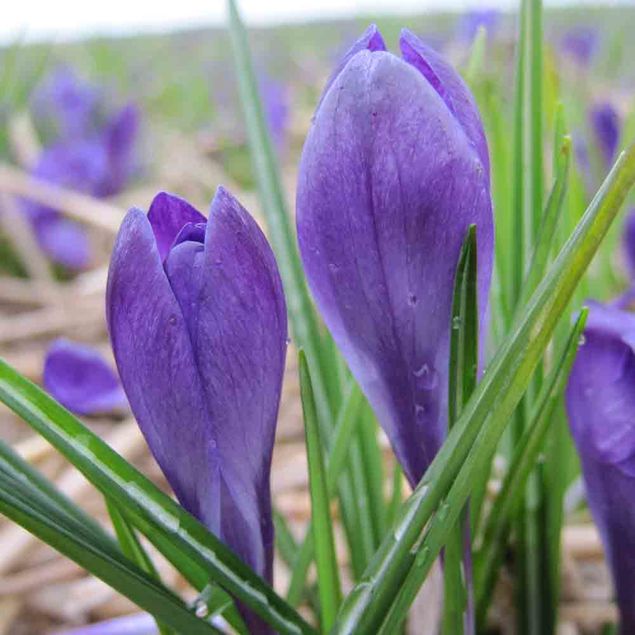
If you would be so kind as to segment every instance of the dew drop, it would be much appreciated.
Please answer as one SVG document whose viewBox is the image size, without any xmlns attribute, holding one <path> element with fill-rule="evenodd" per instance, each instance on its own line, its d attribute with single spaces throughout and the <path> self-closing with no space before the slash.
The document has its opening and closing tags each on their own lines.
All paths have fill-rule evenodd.
<svg viewBox="0 0 635 635">
<path fill-rule="evenodd" d="M 418 300 L 416 294 L 415 294 L 411 292 L 411 293 L 408 294 L 408 303 L 410 306 L 414 306 L 416 305 Z"/>
<path fill-rule="evenodd" d="M 195 607 L 195 614 L 198 618 L 203 619 L 209 616 L 209 611 L 208 607 L 205 602 L 201 601 L 202 600 L 197 600 Z"/>
<path fill-rule="evenodd" d="M 168 321 L 169 325 L 174 326 L 177 324 L 177 316 L 173 314 L 169 316 Z"/>
<path fill-rule="evenodd" d="M 579 346 L 583 346 L 586 342 L 586 338 L 584 334 L 581 334 L 578 343 Z"/>
<path fill-rule="evenodd" d="M 458 330 L 461 326 L 461 318 L 458 316 L 454 316 L 452 320 L 452 328 L 456 330 Z"/>
<path fill-rule="evenodd" d="M 425 362 L 416 370 L 412 372 L 417 379 L 416 383 L 418 388 L 428 391 L 434 389 L 438 383 L 438 374 L 435 369 Z"/>
<path fill-rule="evenodd" d="M 426 410 L 424 406 L 419 404 L 415 404 L 415 416 L 416 420 L 420 422 L 424 419 L 426 412 Z"/>
</svg>

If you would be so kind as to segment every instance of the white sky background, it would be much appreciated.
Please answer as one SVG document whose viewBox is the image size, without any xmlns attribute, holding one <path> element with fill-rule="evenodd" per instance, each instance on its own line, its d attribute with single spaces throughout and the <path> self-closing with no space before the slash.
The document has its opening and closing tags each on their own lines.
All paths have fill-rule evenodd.
<svg viewBox="0 0 635 635">
<path fill-rule="evenodd" d="M 23 37 L 27 39 L 71 39 L 93 34 L 108 34 L 169 30 L 182 27 L 221 24 L 225 21 L 225 0 L 1 0 L 0 42 L 11 42 Z M 418 13 L 437 9 L 458 11 L 484 6 L 508 9 L 518 6 L 518 0 L 240 0 L 240 8 L 248 24 L 262 24 L 356 15 L 362 13 Z M 586 0 L 590 4 L 635 4 L 635 0 Z M 545 0 L 550 5 L 581 4 L 580 0 Z"/>
</svg>

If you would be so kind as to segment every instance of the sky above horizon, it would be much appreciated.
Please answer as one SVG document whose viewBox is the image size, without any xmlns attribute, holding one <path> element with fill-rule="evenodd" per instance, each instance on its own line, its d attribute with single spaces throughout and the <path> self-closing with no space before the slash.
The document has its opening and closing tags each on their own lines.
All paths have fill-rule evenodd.
<svg viewBox="0 0 635 635">
<path fill-rule="evenodd" d="M 97 34 L 118 34 L 151 31 L 160 31 L 195 26 L 222 24 L 225 20 L 226 0 L 180 0 L 176 2 L 157 2 L 153 0 L 110 0 L 103 2 L 90 3 L 83 0 L 57 0 L 51 3 L 40 0 L 22 0 L 18 2 L 5 2 L 0 23 L 0 42 L 6 43 L 18 40 L 71 39 Z M 303 0 L 240 0 L 240 8 L 248 24 L 262 24 L 356 16 L 363 13 L 407 13 L 437 10 L 462 11 L 479 7 L 495 7 L 509 10 L 519 5 L 517 0 L 397 0 Z M 592 4 L 635 4 L 635 0 L 597 0 Z M 546 0 L 548 5 L 569 5 L 582 4 L 575 0 Z"/>
</svg>

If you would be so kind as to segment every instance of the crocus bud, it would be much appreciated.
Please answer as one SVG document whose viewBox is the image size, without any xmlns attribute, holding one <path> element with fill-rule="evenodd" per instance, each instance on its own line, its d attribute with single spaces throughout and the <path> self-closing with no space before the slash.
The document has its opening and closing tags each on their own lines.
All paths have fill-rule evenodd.
<svg viewBox="0 0 635 635">
<path fill-rule="evenodd" d="M 608 563 L 612 572 L 617 600 L 621 616 L 621 631 L 624 635 L 635 632 L 635 315 L 615 308 L 592 303 L 584 336 L 584 342 L 580 347 L 570 376 L 566 392 L 566 406 L 571 430 L 581 461 L 589 506 L 602 538 Z"/>
<path fill-rule="evenodd" d="M 99 352 L 92 347 L 62 339 L 58 339 L 52 343 L 46 354 L 43 375 L 43 383 L 46 390 L 63 405 L 74 413 L 82 415 L 94 415 L 124 410 L 128 405 L 120 382 L 115 372 Z"/>
<path fill-rule="evenodd" d="M 453 286 L 459 253 L 470 223 L 477 225 L 479 313 L 483 324 L 492 267 L 493 249 L 493 225 L 487 144 L 474 100 L 460 77 L 446 62 L 408 31 L 402 31 L 400 42 L 403 59 L 387 52 L 377 28 L 371 26 L 353 48 L 326 88 L 305 143 L 299 171 L 297 199 L 298 239 L 305 271 L 318 308 L 353 373 L 373 407 L 412 486 L 417 483 L 442 443 L 447 426 L 449 350 Z"/>
<path fill-rule="evenodd" d="M 107 317 L 114 354 L 126 394 L 148 444 L 182 505 L 236 552 L 243 561 L 268 580 L 272 580 L 273 536 L 269 475 L 286 351 L 287 331 L 286 309 L 280 277 L 271 248 L 255 221 L 230 193 L 220 187 L 214 197 L 208 220 L 185 201 L 165 192 L 156 196 L 147 215 L 133 208 L 123 221 L 111 259 L 107 291 Z M 247 616 L 251 633 L 269 632 L 255 616 Z"/>
</svg>

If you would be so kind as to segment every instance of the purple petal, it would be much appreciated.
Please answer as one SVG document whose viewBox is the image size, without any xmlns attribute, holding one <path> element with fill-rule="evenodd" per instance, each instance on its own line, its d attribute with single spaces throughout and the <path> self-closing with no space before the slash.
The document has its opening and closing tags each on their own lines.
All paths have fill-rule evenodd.
<svg viewBox="0 0 635 635">
<path fill-rule="evenodd" d="M 45 360 L 43 379 L 45 389 L 64 406 L 76 414 L 85 415 L 95 415 L 125 409 L 127 402 L 117 375 L 100 354 L 100 353 L 91 347 L 59 338 L 48 349 Z"/>
<path fill-rule="evenodd" d="M 613 106 L 609 103 L 605 102 L 594 107 L 591 111 L 589 116 L 593 132 L 606 168 L 610 167 L 614 160 L 619 144 L 621 128 L 619 115 Z"/>
<path fill-rule="evenodd" d="M 626 218 L 624 225 L 622 242 L 627 266 L 629 274 L 632 280 L 635 280 L 635 208 L 631 208 Z"/>
<path fill-rule="evenodd" d="M 79 138 L 94 132 L 97 121 L 101 96 L 100 91 L 93 86 L 80 80 L 70 68 L 60 67 L 47 76 L 43 83 L 36 89 L 32 101 L 35 115 L 40 120 L 52 122 L 60 135 L 67 138 L 72 137 Z"/>
<path fill-rule="evenodd" d="M 459 21 L 458 28 L 458 34 L 459 38 L 469 43 L 472 42 L 481 27 L 485 28 L 488 36 L 493 36 L 497 30 L 501 22 L 502 14 L 500 10 L 495 8 L 489 8 L 475 9 L 463 14 Z"/>
<path fill-rule="evenodd" d="M 153 228 L 141 210 L 131 210 L 124 221 L 113 252 L 107 294 L 108 321 L 115 356 L 130 404 L 152 451 L 182 504 L 223 540 L 258 573 L 271 581 L 273 548 L 269 473 L 286 350 L 286 311 L 280 278 L 272 251 L 256 223 L 230 194 L 220 188 L 213 202 L 203 245 L 199 231 L 182 234 L 168 253 L 163 267 Z M 168 229 L 176 231 L 176 213 L 185 221 L 191 208 L 177 198 L 162 194 L 164 201 L 153 201 L 154 209 L 176 210 Z M 252 615 L 246 615 L 253 633 L 268 632 L 268 628 Z"/>
<path fill-rule="evenodd" d="M 314 297 L 325 321 L 380 420 L 411 483 L 417 483 L 439 447 L 446 432 L 448 354 L 453 283 L 459 252 L 469 224 L 478 224 L 480 315 L 484 316 L 493 258 L 493 223 L 488 179 L 482 160 L 458 120 L 429 81 L 411 65 L 388 53 L 362 51 L 353 57 L 325 95 L 307 139 L 300 164 L 297 199 L 298 238 L 305 271 Z"/>
<path fill-rule="evenodd" d="M 156 635 L 158 632 L 154 618 L 148 614 L 144 613 L 129 615 L 100 622 L 57 633 L 57 635 Z"/>
<path fill-rule="evenodd" d="M 348 63 L 355 55 L 361 51 L 386 51 L 386 46 L 379 30 L 375 24 L 371 24 L 362 35 L 359 39 L 355 41 L 342 58 L 328 80 L 325 87 L 320 101 L 316 109 L 316 113 L 333 83 L 344 69 Z"/>
<path fill-rule="evenodd" d="M 609 564 L 612 570 L 624 634 L 635 631 L 635 355 L 635 315 L 613 308 L 593 303 L 585 333 L 585 342 L 580 348 L 570 376 L 566 392 L 566 405 L 570 426 L 581 460 L 590 508 L 602 536 Z"/>
<path fill-rule="evenodd" d="M 466 85 L 456 71 L 433 49 L 425 45 L 420 39 L 407 29 L 403 29 L 400 38 L 400 46 L 404 60 L 418 69 L 435 90 L 439 94 L 462 128 L 478 154 L 487 173 L 489 176 L 489 157 L 488 148 L 480 116 L 474 99 Z"/>
<path fill-rule="evenodd" d="M 593 59 L 598 49 L 599 41 L 599 33 L 596 28 L 583 26 L 570 29 L 564 36 L 561 41 L 561 49 L 581 65 L 588 66 Z"/>
<path fill-rule="evenodd" d="M 162 192 L 154 197 L 148 212 L 148 217 L 158 248 L 161 260 L 165 259 L 178 234 L 187 223 L 206 223 L 206 218 L 185 200 L 173 194 Z"/>
<path fill-rule="evenodd" d="M 91 250 L 88 237 L 83 227 L 69 220 L 59 217 L 52 217 L 41 217 L 34 224 L 35 234 L 39 244 L 45 254 L 52 260 L 74 271 L 85 269 L 90 264 L 91 256 Z"/>
<path fill-rule="evenodd" d="M 140 113 L 138 107 L 132 103 L 123 107 L 112 119 L 107 125 L 104 135 L 108 155 L 109 167 L 108 177 L 102 185 L 99 196 L 111 196 L 121 191 L 132 176 L 137 167 L 137 158 L 135 154 L 135 147 L 138 137 L 140 121 Z"/>
</svg>

